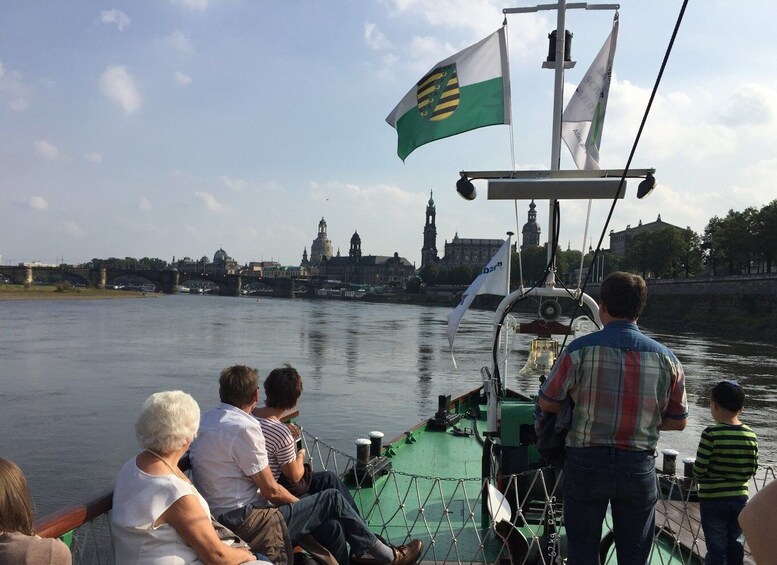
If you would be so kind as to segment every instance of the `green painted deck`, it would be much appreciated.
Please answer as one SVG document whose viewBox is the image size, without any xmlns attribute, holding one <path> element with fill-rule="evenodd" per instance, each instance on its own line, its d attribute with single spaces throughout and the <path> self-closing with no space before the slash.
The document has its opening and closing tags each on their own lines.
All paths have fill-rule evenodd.
<svg viewBox="0 0 777 565">
<path fill-rule="evenodd" d="M 391 463 L 391 471 L 377 478 L 372 486 L 356 487 L 353 481 L 353 465 L 345 474 L 355 498 L 371 529 L 395 545 L 419 537 L 425 545 L 421 561 L 429 563 L 555 563 L 566 553 L 561 496 L 555 490 L 555 474 L 547 469 L 530 470 L 521 475 L 507 478 L 501 486 L 514 510 L 510 520 L 496 525 L 483 507 L 482 445 L 476 430 L 482 435 L 486 428 L 485 407 L 476 405 L 477 395 L 455 401 L 454 413 L 465 414 L 455 427 L 470 433 L 454 433 L 451 428 L 445 431 L 430 430 L 422 425 L 386 446 L 383 452 Z M 688 551 L 687 541 L 663 532 L 657 536 L 650 562 L 658 564 L 679 563 L 700 563 L 699 557 Z M 524 419 L 530 401 L 517 401 L 511 410 Z M 612 531 L 609 516 L 604 524 L 602 536 L 605 540 Z M 604 563 L 616 563 L 614 548 L 610 548 Z M 503 410 L 503 417 L 510 419 L 510 410 Z M 476 413 L 481 415 L 476 422 L 471 415 Z M 508 442 L 517 446 L 511 438 L 502 438 Z M 663 521 L 657 515 L 657 524 Z M 535 454 L 529 451 L 529 459 Z"/>
<path fill-rule="evenodd" d="M 371 528 L 395 544 L 417 537 L 425 541 L 425 561 L 481 562 L 494 560 L 502 546 L 490 528 L 488 516 L 483 522 L 481 504 L 482 470 L 481 456 L 483 448 L 474 435 L 458 435 L 450 431 L 435 431 L 419 428 L 415 432 L 396 442 L 387 450 L 392 467 L 392 472 L 379 478 L 373 487 L 353 489 L 354 496 Z M 457 424 L 458 428 L 474 431 L 473 419 L 462 419 Z M 478 420 L 477 427 L 482 431 L 486 426 L 485 420 Z"/>
</svg>

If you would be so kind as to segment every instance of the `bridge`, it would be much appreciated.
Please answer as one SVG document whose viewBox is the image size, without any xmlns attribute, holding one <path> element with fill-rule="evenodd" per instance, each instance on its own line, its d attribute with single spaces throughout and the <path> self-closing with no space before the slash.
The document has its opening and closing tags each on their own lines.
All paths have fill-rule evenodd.
<svg viewBox="0 0 777 565">
<path fill-rule="evenodd" d="M 290 279 L 265 279 L 248 273 L 226 274 L 195 272 L 187 272 L 175 270 L 146 270 L 78 267 L 65 265 L 55 266 L 0 266 L 0 274 L 6 277 L 16 284 L 30 285 L 44 277 L 49 278 L 55 275 L 72 283 L 80 283 L 93 288 L 103 289 L 112 286 L 114 281 L 124 277 L 140 277 L 155 285 L 155 290 L 173 295 L 181 282 L 189 280 L 199 280 L 211 282 L 218 286 L 220 295 L 235 296 L 241 295 L 244 283 L 259 282 L 273 290 L 273 296 L 289 298 L 294 296 L 294 281 Z"/>
</svg>

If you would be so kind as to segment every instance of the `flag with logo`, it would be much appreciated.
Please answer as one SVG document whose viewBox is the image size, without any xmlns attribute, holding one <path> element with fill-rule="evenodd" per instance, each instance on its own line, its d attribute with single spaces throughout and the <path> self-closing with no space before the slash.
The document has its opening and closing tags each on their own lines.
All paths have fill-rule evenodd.
<svg viewBox="0 0 777 565">
<path fill-rule="evenodd" d="M 486 126 L 510 123 L 509 71 L 504 26 L 490 36 L 440 62 L 413 87 L 386 118 L 387 123 L 398 131 L 398 155 L 403 161 L 416 148 L 427 143 L 474 129 Z"/>
<path fill-rule="evenodd" d="M 616 12 L 611 32 L 591 66 L 586 73 L 569 102 L 563 114 L 561 135 L 572 155 L 578 169 L 599 170 L 599 151 L 615 53 L 618 28 L 618 16 Z"/>
<path fill-rule="evenodd" d="M 463 294 L 460 303 L 448 317 L 447 335 L 451 351 L 460 321 L 476 295 L 488 294 L 506 296 L 509 292 L 511 238 L 508 238 L 483 270 Z"/>
</svg>

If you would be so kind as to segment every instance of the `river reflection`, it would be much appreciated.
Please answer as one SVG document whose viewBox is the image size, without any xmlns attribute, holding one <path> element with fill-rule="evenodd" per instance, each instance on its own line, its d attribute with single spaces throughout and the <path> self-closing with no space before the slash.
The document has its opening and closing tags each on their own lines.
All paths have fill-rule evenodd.
<svg viewBox="0 0 777 565">
<path fill-rule="evenodd" d="M 256 366 L 262 375 L 287 362 L 297 367 L 306 381 L 300 404 L 301 422 L 307 430 L 347 452 L 353 452 L 353 440 L 377 429 L 391 439 L 437 410 L 437 394 L 460 394 L 480 385 L 480 367 L 490 364 L 491 312 L 469 311 L 459 329 L 454 349 L 458 370 L 453 367 L 445 333 L 449 308 L 376 304 L 330 300 L 229 298 L 214 296 L 185 295 L 143 299 L 0 303 L 0 429 L 0 455 L 17 461 L 28 476 L 40 514 L 94 493 L 112 481 L 117 470 L 136 450 L 132 424 L 146 396 L 159 390 L 182 389 L 192 394 L 205 410 L 218 402 L 217 379 L 220 369 L 237 362 Z M 777 442 L 771 425 L 777 398 L 771 387 L 777 380 L 777 347 L 763 344 L 716 340 L 699 335 L 671 335 L 651 334 L 672 348 L 685 365 L 692 410 L 688 430 L 663 434 L 661 445 L 678 449 L 683 456 L 694 454 L 700 431 L 711 422 L 707 401 L 709 390 L 721 378 L 737 378 L 748 392 L 748 404 L 743 419 L 760 435 L 763 459 L 774 458 Z M 536 379 L 519 377 L 516 372 L 524 365 L 529 337 L 518 336 L 509 355 L 505 385 L 534 394 L 538 385 Z"/>
</svg>

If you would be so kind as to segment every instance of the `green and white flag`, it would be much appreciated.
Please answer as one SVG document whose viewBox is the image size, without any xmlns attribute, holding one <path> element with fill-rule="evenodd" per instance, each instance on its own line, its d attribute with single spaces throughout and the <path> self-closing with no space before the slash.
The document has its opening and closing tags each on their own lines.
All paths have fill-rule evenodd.
<svg viewBox="0 0 777 565">
<path fill-rule="evenodd" d="M 385 120 L 398 132 L 398 155 L 403 161 L 415 149 L 424 144 L 474 129 L 486 126 L 510 123 L 509 71 L 504 26 L 492 35 L 440 62 L 411 89 Z"/>
<path fill-rule="evenodd" d="M 610 84 L 618 32 L 618 16 L 616 12 L 611 32 L 594 61 L 586 73 L 566 107 L 562 119 L 561 135 L 572 155 L 578 169 L 599 170 L 599 151 Z"/>
</svg>

